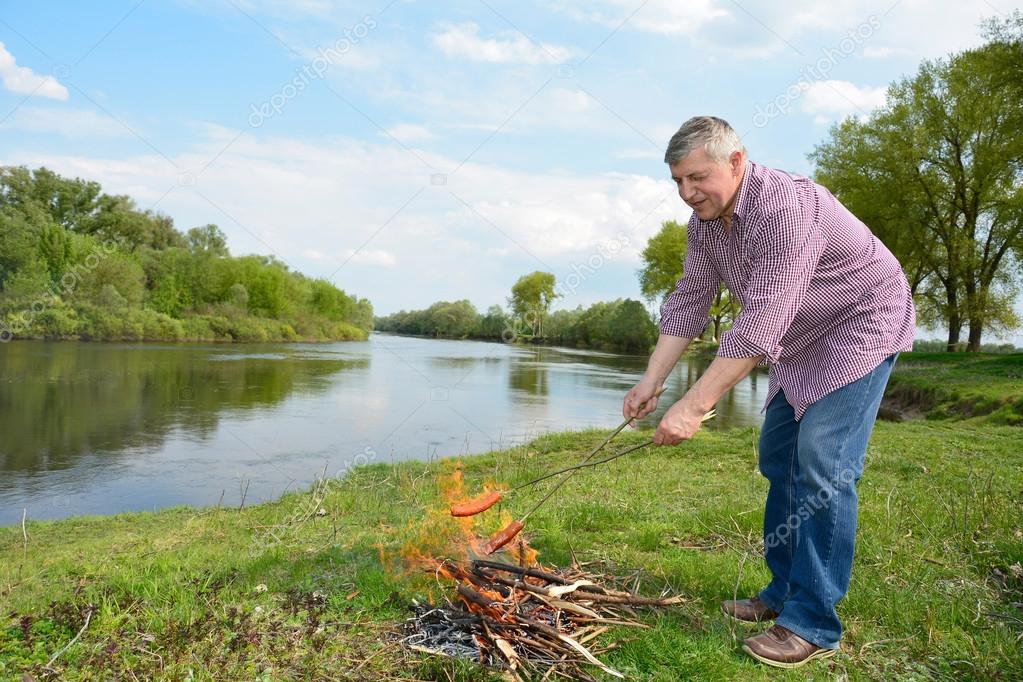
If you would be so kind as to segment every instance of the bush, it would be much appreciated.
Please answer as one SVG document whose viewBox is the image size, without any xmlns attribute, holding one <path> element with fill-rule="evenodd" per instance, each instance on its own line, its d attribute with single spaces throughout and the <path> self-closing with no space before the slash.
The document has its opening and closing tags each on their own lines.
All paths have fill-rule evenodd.
<svg viewBox="0 0 1023 682">
<path fill-rule="evenodd" d="M 36 316 L 33 326 L 42 337 L 50 339 L 74 338 L 78 333 L 80 322 L 75 310 L 59 302 L 46 308 Z"/>
<path fill-rule="evenodd" d="M 210 324 L 208 319 L 202 316 L 191 316 L 180 320 L 182 328 L 182 334 L 181 339 L 189 341 L 212 341 L 217 339 L 216 334 Z"/>
</svg>

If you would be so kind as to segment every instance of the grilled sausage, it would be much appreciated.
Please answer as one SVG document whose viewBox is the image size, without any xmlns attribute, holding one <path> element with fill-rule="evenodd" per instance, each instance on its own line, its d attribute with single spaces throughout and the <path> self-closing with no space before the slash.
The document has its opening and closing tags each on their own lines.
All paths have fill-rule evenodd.
<svg viewBox="0 0 1023 682">
<path fill-rule="evenodd" d="M 493 553 L 507 544 L 519 534 L 525 525 L 522 521 L 514 521 L 494 535 L 483 548 L 484 553 L 488 555 Z"/>
<path fill-rule="evenodd" d="M 502 494 L 498 491 L 493 491 L 469 501 L 456 504 L 450 507 L 450 512 L 453 517 L 460 517 L 473 516 L 489 509 L 502 499 Z"/>
</svg>

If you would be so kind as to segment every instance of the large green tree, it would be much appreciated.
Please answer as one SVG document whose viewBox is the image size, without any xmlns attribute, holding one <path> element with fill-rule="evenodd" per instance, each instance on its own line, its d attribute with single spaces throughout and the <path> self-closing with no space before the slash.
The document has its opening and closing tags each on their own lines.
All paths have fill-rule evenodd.
<svg viewBox="0 0 1023 682">
<path fill-rule="evenodd" d="M 531 327 L 533 336 L 543 337 L 543 323 L 553 302 L 558 296 L 555 290 L 556 280 L 554 274 L 536 271 L 519 278 L 512 288 L 512 295 L 509 300 L 509 304 L 514 315 L 521 321 Z"/>
<path fill-rule="evenodd" d="M 907 272 L 924 323 L 942 322 L 948 327 L 948 349 L 957 348 L 964 325 L 969 325 L 967 349 L 979 351 L 984 330 L 1012 328 L 1020 323 L 1011 306 L 1017 292 L 1018 272 L 1014 264 L 1023 249 L 1023 101 L 1020 97 L 1021 72 L 1010 73 L 1006 64 L 1019 63 L 1023 48 L 1018 25 L 1000 25 L 1001 37 L 983 47 L 922 64 L 915 75 L 890 86 L 886 104 L 866 120 L 849 119 L 832 129 L 830 138 L 809 156 L 817 164 L 816 179 L 831 190 L 855 214 L 865 221 L 897 256 Z"/>
</svg>

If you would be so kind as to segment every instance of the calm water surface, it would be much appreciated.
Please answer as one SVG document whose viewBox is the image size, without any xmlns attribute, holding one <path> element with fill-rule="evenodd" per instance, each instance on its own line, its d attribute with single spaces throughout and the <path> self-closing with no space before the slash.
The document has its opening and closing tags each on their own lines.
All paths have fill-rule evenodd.
<svg viewBox="0 0 1023 682">
<path fill-rule="evenodd" d="M 275 498 L 285 491 L 306 488 L 322 470 L 335 476 L 355 464 L 441 457 L 508 447 L 546 432 L 618 425 L 622 398 L 643 372 L 647 358 L 576 350 L 466 341 L 431 340 L 374 334 L 368 342 L 327 344 L 215 345 L 112 344 L 17 342 L 0 345 L 0 526 L 20 522 L 23 509 L 34 519 L 152 509 L 176 505 L 238 504 L 247 484 L 246 504 Z M 767 390 L 766 375 L 752 375 L 720 402 L 714 428 L 755 425 Z M 704 368 L 691 362 L 676 369 L 657 415 L 646 420 L 648 429 Z"/>
</svg>

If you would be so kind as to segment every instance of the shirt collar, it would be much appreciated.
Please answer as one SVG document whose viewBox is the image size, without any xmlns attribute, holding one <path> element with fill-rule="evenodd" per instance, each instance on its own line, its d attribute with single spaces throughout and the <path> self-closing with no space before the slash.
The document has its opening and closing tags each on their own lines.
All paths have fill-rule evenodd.
<svg viewBox="0 0 1023 682">
<path fill-rule="evenodd" d="M 743 177 L 739 186 L 735 203 L 733 210 L 733 224 L 737 218 L 739 222 L 744 221 L 749 211 L 751 200 L 751 192 L 749 189 L 750 179 L 753 172 L 755 164 L 747 159 L 744 168 Z"/>
</svg>

